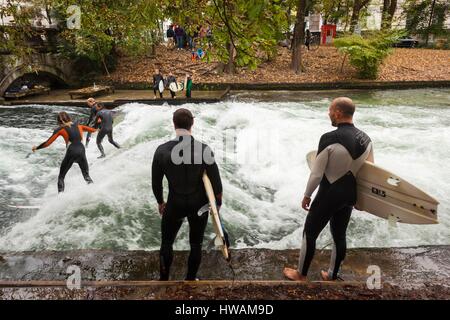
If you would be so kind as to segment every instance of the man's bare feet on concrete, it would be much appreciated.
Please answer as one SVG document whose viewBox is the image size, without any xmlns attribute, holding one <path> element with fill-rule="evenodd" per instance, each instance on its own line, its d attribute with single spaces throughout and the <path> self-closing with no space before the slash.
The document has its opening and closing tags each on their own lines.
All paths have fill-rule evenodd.
<svg viewBox="0 0 450 320">
<path fill-rule="evenodd" d="M 284 268 L 283 272 L 284 276 L 290 280 L 295 281 L 307 281 L 307 277 L 300 274 L 297 270 L 290 268 Z"/>
</svg>

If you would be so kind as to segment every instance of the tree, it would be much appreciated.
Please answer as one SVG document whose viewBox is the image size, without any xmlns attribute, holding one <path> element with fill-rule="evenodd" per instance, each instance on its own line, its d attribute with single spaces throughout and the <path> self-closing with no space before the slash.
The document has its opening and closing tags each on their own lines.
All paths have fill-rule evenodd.
<svg viewBox="0 0 450 320">
<path fill-rule="evenodd" d="M 397 7 L 397 0 L 385 0 L 383 1 L 382 14 L 382 22 L 381 27 L 383 30 L 390 29 L 392 25 L 393 18 L 395 14 Z"/>
<path fill-rule="evenodd" d="M 277 42 L 282 39 L 283 33 L 288 27 L 282 5 L 282 0 L 213 0 L 209 1 L 199 0 L 194 0 L 195 4 L 190 4 L 194 11 L 183 10 L 183 0 L 173 0 L 167 8 L 168 16 L 188 30 L 207 25 L 211 28 L 213 49 L 209 51 L 210 55 L 214 55 L 217 60 L 225 64 L 225 72 L 234 73 L 237 67 L 243 67 L 254 69 L 263 61 L 273 58 L 277 51 Z"/>
<path fill-rule="evenodd" d="M 370 2 L 370 0 L 354 0 L 353 4 L 352 13 L 350 20 L 350 32 L 354 33 L 355 28 L 358 23 L 360 18 L 360 14 L 363 8 L 364 9 Z"/>
<path fill-rule="evenodd" d="M 16 60 L 20 60 L 25 64 L 29 63 L 30 71 L 33 69 L 31 57 L 36 51 L 33 47 L 29 46 L 29 41 L 32 37 L 37 36 L 37 32 L 32 26 L 30 22 L 35 16 L 35 9 L 29 6 L 20 1 L 9 0 L 0 7 L 0 18 L 3 22 L 4 18 L 9 17 L 13 19 L 10 25 L 4 25 L 4 22 L 0 26 L 0 51 L 10 53 L 11 60 L 10 63 L 14 64 Z"/>
<path fill-rule="evenodd" d="M 406 17 L 406 24 L 405 28 L 409 33 L 421 35 L 426 40 L 426 44 L 428 44 L 430 34 L 437 35 L 444 35 L 448 32 L 445 27 L 445 22 L 448 16 L 450 9 L 450 3 L 445 0 L 426 0 L 422 1 L 414 0 L 407 0 L 403 6 Z"/>
<path fill-rule="evenodd" d="M 81 0 L 77 3 L 81 11 L 81 29 L 67 29 L 63 23 L 60 27 L 64 29 L 61 35 L 66 40 L 60 47 L 60 52 L 69 57 L 84 57 L 101 64 L 108 75 L 109 73 L 107 59 L 115 53 L 116 48 L 120 47 L 129 54 L 141 54 L 149 50 L 152 45 L 158 41 L 155 30 L 159 30 L 159 20 L 162 14 L 158 2 L 150 0 L 131 0 L 126 2 L 110 0 L 95 2 L 88 0 Z M 65 0 L 49 0 L 52 8 L 65 20 L 69 15 L 66 11 L 69 3 Z"/>
<path fill-rule="evenodd" d="M 294 34 L 292 48 L 293 48 L 291 60 L 291 69 L 296 73 L 302 72 L 303 70 L 301 55 L 301 48 L 304 42 L 305 31 L 304 27 L 305 17 L 305 13 L 307 5 L 307 0 L 298 0 L 297 7 L 296 21 L 294 29 Z"/>
</svg>

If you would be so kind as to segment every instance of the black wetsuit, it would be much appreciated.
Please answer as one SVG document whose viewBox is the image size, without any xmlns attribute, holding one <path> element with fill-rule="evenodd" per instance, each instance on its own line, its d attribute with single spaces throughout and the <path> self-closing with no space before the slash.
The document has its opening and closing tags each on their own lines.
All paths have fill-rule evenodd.
<svg viewBox="0 0 450 320">
<path fill-rule="evenodd" d="M 163 98 L 163 93 L 159 91 L 159 85 L 160 81 L 164 81 L 162 74 L 154 74 L 153 77 L 153 90 L 155 97 L 156 95 L 156 93 L 159 92 L 160 98 Z"/>
<path fill-rule="evenodd" d="M 329 221 L 334 244 L 328 272 L 331 278 L 336 280 L 341 263 L 345 259 L 346 249 L 346 232 L 352 210 L 356 202 L 356 175 L 359 170 L 366 160 L 373 157 L 371 140 L 367 135 L 352 124 L 339 124 L 337 130 L 324 134 L 320 140 L 318 151 L 306 189 L 305 196 L 311 197 L 312 192 L 320 185 L 317 195 L 312 203 L 305 222 L 298 270 L 302 275 L 306 276 L 314 255 L 316 240 Z"/>
<path fill-rule="evenodd" d="M 211 151 L 207 145 L 197 141 L 189 135 L 182 135 L 158 147 L 154 155 L 152 166 L 152 187 L 155 198 L 159 204 L 163 204 L 163 177 L 166 176 L 169 184 L 169 193 L 166 208 L 162 218 L 161 226 L 160 275 L 160 280 L 168 280 L 173 257 L 173 242 L 186 216 L 188 220 L 190 230 L 189 234 L 190 250 L 186 280 L 194 280 L 201 262 L 201 252 L 204 233 L 208 219 L 208 212 L 198 217 L 198 210 L 208 202 L 202 178 L 203 173 L 206 172 L 211 181 L 218 205 L 221 206 L 222 190 L 222 185 L 218 168 Z M 183 161 L 176 157 L 182 154 Z M 209 156 L 201 157 L 206 154 Z"/>
<path fill-rule="evenodd" d="M 94 121 L 95 119 L 98 111 L 97 107 L 97 103 L 96 103 L 91 107 L 90 111 L 90 115 L 88 120 L 86 124 L 86 126 L 91 126 L 91 123 L 93 128 L 98 128 L 98 124 Z M 88 147 L 91 137 L 92 133 L 90 132 L 88 132 L 86 138 L 86 143 L 85 141 L 86 148 Z M 92 123 L 93 121 L 95 122 L 93 123 Z"/>
<path fill-rule="evenodd" d="M 69 127 L 61 127 L 57 128 L 48 140 L 37 147 L 36 150 L 45 148 L 49 146 L 60 136 L 62 136 L 68 146 L 67 149 L 66 154 L 61 164 L 58 180 L 58 192 L 63 192 L 65 187 L 64 182 L 65 177 L 74 162 L 78 163 L 82 172 L 84 178 L 86 182 L 91 183 L 93 182 L 89 175 L 89 169 L 84 147 L 82 143 L 83 131 L 93 132 L 97 129 L 74 123 Z"/>
<path fill-rule="evenodd" d="M 99 111 L 98 110 L 95 122 L 98 124 L 100 120 L 100 130 L 97 136 L 96 142 L 99 149 L 101 153 L 101 157 L 105 157 L 105 153 L 102 144 L 103 139 L 107 134 L 108 138 L 108 141 L 117 148 L 120 148 L 120 145 L 114 141 L 113 136 L 113 113 L 109 110 L 103 109 Z"/>
<path fill-rule="evenodd" d="M 167 84 L 166 84 L 170 91 L 172 99 L 173 98 L 176 96 L 176 92 L 175 92 L 171 90 L 170 89 L 170 84 L 173 83 L 177 84 L 176 82 L 176 78 L 173 76 L 168 76 L 167 80 Z"/>
</svg>

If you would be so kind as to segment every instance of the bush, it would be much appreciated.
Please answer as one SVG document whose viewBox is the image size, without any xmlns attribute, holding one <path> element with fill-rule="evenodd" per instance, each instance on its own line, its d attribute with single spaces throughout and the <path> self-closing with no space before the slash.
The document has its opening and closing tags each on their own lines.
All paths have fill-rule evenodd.
<svg viewBox="0 0 450 320">
<path fill-rule="evenodd" d="M 335 39 L 334 45 L 341 52 L 349 56 L 350 64 L 357 68 L 359 77 L 363 79 L 376 79 L 378 73 L 379 67 L 385 58 L 390 54 L 392 46 L 403 34 L 397 32 L 393 33 L 379 32 L 364 38 L 358 35 L 347 36 Z"/>
</svg>

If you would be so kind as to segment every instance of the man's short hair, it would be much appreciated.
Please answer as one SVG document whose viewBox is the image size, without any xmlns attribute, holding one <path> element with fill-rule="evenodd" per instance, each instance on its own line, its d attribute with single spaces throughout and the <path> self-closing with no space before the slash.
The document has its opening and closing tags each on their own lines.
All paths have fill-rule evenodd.
<svg viewBox="0 0 450 320">
<path fill-rule="evenodd" d="M 340 97 L 333 100 L 333 102 L 334 106 L 339 110 L 346 116 L 351 117 L 354 115 L 356 109 L 355 105 L 351 99 L 346 97 Z"/>
<path fill-rule="evenodd" d="M 183 129 L 190 130 L 193 124 L 193 121 L 194 117 L 191 112 L 187 109 L 183 108 L 179 108 L 181 109 L 176 110 L 173 115 L 173 121 L 176 129 Z"/>
</svg>

